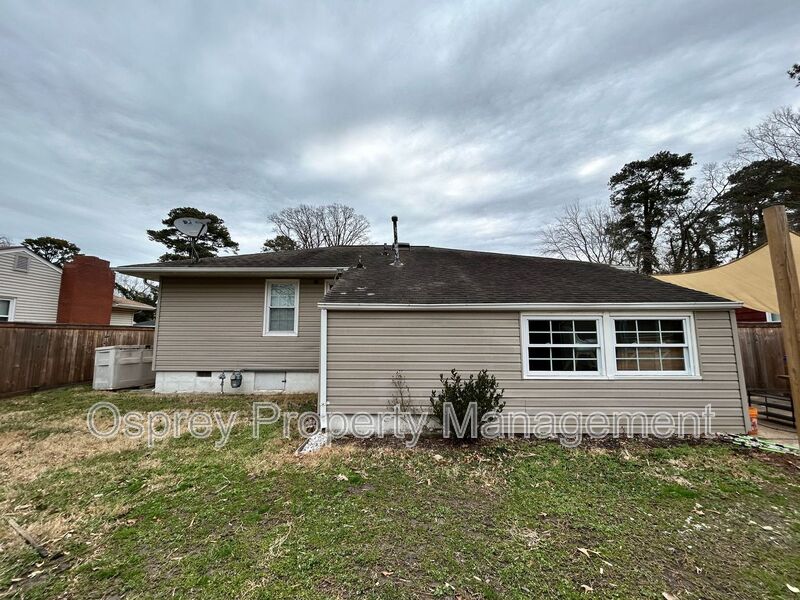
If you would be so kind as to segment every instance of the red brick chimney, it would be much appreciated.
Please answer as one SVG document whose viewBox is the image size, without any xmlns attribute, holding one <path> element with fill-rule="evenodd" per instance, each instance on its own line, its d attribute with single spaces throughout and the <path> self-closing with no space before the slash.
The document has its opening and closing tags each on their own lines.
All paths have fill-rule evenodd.
<svg viewBox="0 0 800 600">
<path fill-rule="evenodd" d="M 115 278 L 109 262 L 93 256 L 76 255 L 62 267 L 62 273 L 57 318 L 57 323 L 71 323 L 108 325 L 110 321 Z"/>
</svg>

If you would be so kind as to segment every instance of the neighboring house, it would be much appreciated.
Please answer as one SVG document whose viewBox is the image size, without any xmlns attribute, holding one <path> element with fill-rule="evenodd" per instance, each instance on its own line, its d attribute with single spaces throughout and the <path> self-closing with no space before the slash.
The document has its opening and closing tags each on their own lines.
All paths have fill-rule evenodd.
<svg viewBox="0 0 800 600">
<path fill-rule="evenodd" d="M 105 325 L 133 325 L 133 313 L 144 310 L 155 311 L 155 307 L 114 295 L 114 276 L 107 261 L 91 256 L 77 255 L 61 269 L 33 252 L 21 246 L 0 248 L 0 322 L 65 323 Z"/>
<path fill-rule="evenodd" d="M 62 273 L 60 269 L 31 251 L 21 246 L 0 247 L 0 322 L 19 321 L 38 323 L 55 323 L 59 304 L 59 295 Z"/>
<path fill-rule="evenodd" d="M 740 323 L 749 322 L 773 322 L 780 321 L 777 293 L 773 275 L 770 253 L 766 243 L 746 255 L 727 264 L 714 268 L 691 272 L 656 276 L 659 280 L 691 289 L 742 302 L 744 306 L 737 311 L 737 318 Z M 792 231 L 791 236 L 792 253 L 796 264 L 800 266 L 800 235 Z"/>
<path fill-rule="evenodd" d="M 110 320 L 110 325 L 125 326 L 131 326 L 135 325 L 134 318 L 135 313 L 142 311 L 154 311 L 156 307 L 143 303 L 128 299 L 122 296 L 114 295 L 112 301 L 112 308 Z M 150 324 L 141 326 L 154 326 L 154 322 Z"/>
<path fill-rule="evenodd" d="M 741 371 L 734 311 L 740 304 L 607 266 L 546 258 L 423 247 L 403 247 L 398 266 L 385 246 L 350 246 L 211 258 L 118 267 L 119 272 L 161 281 L 154 358 L 157 392 L 219 392 L 219 372 L 243 371 L 241 392 L 286 391 L 319 391 L 319 409 L 324 424 L 330 414 L 383 413 L 396 392 L 391 379 L 398 371 L 404 376 L 414 404 L 426 406 L 432 389 L 440 388 L 439 375 L 454 368 L 465 374 L 488 368 L 505 390 L 506 410 L 560 414 L 568 410 L 612 412 L 623 410 L 676 415 L 687 410 L 702 411 L 707 404 L 714 412 L 712 424 L 715 431 L 742 432 L 746 425 L 746 398 Z"/>
</svg>

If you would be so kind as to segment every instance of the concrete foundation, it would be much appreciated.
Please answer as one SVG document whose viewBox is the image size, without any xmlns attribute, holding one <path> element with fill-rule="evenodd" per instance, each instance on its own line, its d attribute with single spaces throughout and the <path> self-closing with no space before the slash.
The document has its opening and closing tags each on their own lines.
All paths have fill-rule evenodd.
<svg viewBox="0 0 800 600">
<path fill-rule="evenodd" d="M 242 385 L 238 388 L 231 388 L 230 383 L 230 377 L 233 371 L 225 371 L 224 388 L 224 393 L 242 394 L 275 393 L 318 393 L 319 377 L 317 372 L 252 371 L 242 370 Z M 156 393 L 220 393 L 221 389 L 220 371 L 203 372 L 199 371 L 161 371 L 156 373 L 155 389 Z"/>
</svg>

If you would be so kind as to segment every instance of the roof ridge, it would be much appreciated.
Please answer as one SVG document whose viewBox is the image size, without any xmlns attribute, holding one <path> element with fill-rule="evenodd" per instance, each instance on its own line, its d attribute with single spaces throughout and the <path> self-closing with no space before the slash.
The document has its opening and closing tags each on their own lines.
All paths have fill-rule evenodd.
<svg viewBox="0 0 800 600">
<path fill-rule="evenodd" d="M 434 246 L 423 246 L 432 249 L 439 250 L 463 252 L 487 255 L 504 256 L 508 257 L 537 259 L 562 263 L 572 263 L 584 265 L 591 265 L 595 266 L 608 267 L 619 270 L 619 266 L 607 263 L 587 261 L 575 259 L 571 259 L 555 257 L 550 256 L 517 254 L 513 253 L 492 251 L 457 248 L 449 248 Z"/>
</svg>

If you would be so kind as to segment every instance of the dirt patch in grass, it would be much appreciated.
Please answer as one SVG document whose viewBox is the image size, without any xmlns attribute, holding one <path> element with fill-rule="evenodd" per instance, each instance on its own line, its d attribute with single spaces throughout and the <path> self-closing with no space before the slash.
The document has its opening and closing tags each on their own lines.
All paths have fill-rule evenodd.
<svg viewBox="0 0 800 600">
<path fill-rule="evenodd" d="M 767 464 L 775 466 L 786 472 L 787 474 L 797 476 L 800 472 L 800 456 L 794 454 L 771 452 L 748 449 L 742 449 L 738 451 L 749 458 L 755 458 Z"/>
</svg>

